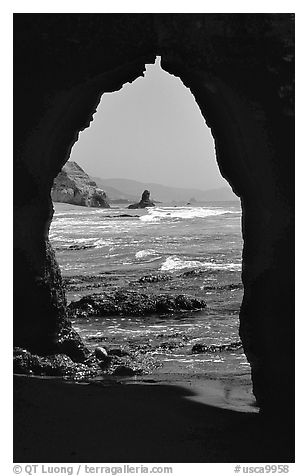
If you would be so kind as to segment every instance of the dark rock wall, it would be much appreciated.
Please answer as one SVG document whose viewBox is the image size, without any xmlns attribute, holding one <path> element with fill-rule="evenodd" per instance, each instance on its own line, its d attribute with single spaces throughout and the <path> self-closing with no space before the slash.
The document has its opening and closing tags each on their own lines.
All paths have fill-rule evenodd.
<svg viewBox="0 0 308 476">
<path fill-rule="evenodd" d="M 294 386 L 293 253 L 293 197 L 294 135 L 293 96 L 293 48 L 292 19 L 286 15 L 228 15 L 226 23 L 221 15 L 208 15 L 203 22 L 196 17 L 204 41 L 199 43 L 199 55 L 188 55 L 188 43 L 176 46 L 171 55 L 162 51 L 162 68 L 180 77 L 186 86 L 190 88 L 214 137 L 218 164 L 222 174 L 241 198 L 243 213 L 242 227 L 244 240 L 243 261 L 243 280 L 245 292 L 240 317 L 240 332 L 246 354 L 251 364 L 255 395 L 262 406 L 271 412 L 286 407 L 293 399 Z M 193 38 L 194 29 L 185 17 L 180 21 L 183 38 Z M 165 22 L 162 28 L 164 41 L 170 34 Z M 213 35 L 209 39 L 209 30 Z M 204 44 L 204 53 L 200 48 Z"/>
<path fill-rule="evenodd" d="M 218 162 L 221 172 L 241 199 L 243 210 L 243 280 L 245 293 L 240 316 L 240 332 L 246 354 L 251 364 L 255 393 L 264 410 L 291 408 L 293 400 L 294 357 L 293 280 L 293 178 L 294 142 L 293 91 L 294 32 L 293 15 L 286 14 L 15 14 L 14 76 L 15 134 L 14 204 L 15 208 L 15 344 L 31 349 L 53 347 L 60 327 L 68 330 L 59 271 L 55 282 L 49 269 L 56 269 L 55 261 L 49 259 L 48 231 L 52 213 L 50 190 L 54 179 L 68 159 L 70 150 L 80 131 L 89 125 L 102 93 L 120 89 L 123 84 L 143 74 L 145 63 L 153 63 L 156 55 L 161 55 L 163 69 L 179 77 L 192 92 L 214 137 Z"/>
</svg>

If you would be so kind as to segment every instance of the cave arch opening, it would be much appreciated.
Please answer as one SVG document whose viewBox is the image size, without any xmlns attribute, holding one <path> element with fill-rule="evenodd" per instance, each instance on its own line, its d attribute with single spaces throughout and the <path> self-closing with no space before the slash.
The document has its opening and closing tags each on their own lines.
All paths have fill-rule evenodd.
<svg viewBox="0 0 308 476">
<path fill-rule="evenodd" d="M 124 352 L 148 347 L 153 352 L 160 355 L 160 360 L 170 372 L 197 371 L 214 375 L 227 374 L 236 369 L 244 375 L 249 375 L 249 366 L 241 349 L 238 334 L 238 315 L 242 298 L 241 268 L 242 240 L 240 225 L 241 215 L 240 203 L 220 174 L 217 166 L 213 138 L 189 89 L 184 87 L 180 79 L 162 71 L 157 60 L 146 75 L 117 93 L 103 95 L 92 124 L 80 137 L 71 151 L 69 161 L 76 164 L 89 174 L 92 181 L 107 193 L 111 207 L 98 211 L 94 208 L 81 209 L 77 206 L 53 204 L 56 210 L 50 236 L 55 248 L 65 282 L 73 321 L 88 346 L 93 350 L 100 344 L 116 352 L 115 345 Z M 90 328 L 81 324 L 86 314 L 84 302 L 89 310 L 95 304 L 87 295 L 104 292 L 105 306 L 108 299 L 109 316 L 98 321 L 99 313 L 95 309 Z M 137 202 L 146 187 L 150 190 L 156 206 L 143 210 L 127 210 L 128 203 Z M 183 294 L 207 303 L 207 309 L 197 315 L 193 310 L 193 302 L 183 301 L 171 318 L 169 312 Z M 52 196 L 57 202 L 63 200 L 54 186 Z M 151 321 L 148 316 L 155 313 L 152 306 L 161 309 Z M 145 331 L 137 339 L 134 334 L 141 327 Z M 145 304 L 145 294 L 153 299 Z M 83 298 L 82 306 L 74 305 Z M 116 316 L 115 307 L 122 309 Z M 168 169 L 168 154 L 172 159 Z M 75 189 L 74 196 L 81 200 Z M 170 102 L 170 91 L 174 96 Z M 205 189 L 218 189 L 210 192 Z"/>
<path fill-rule="evenodd" d="M 221 172 L 241 199 L 243 239 L 243 282 L 245 291 L 240 316 L 242 341 L 251 366 L 255 393 L 263 409 L 277 414 L 294 407 L 294 292 L 292 247 L 293 243 L 293 222 L 294 92 L 293 78 L 294 58 L 294 18 L 290 15 L 249 15 L 227 16 L 205 15 L 196 22 L 193 16 L 165 15 L 128 17 L 109 18 L 111 30 L 121 34 L 109 35 L 104 16 L 89 25 L 87 17 L 57 17 L 41 16 L 39 23 L 28 16 L 25 23 L 20 15 L 17 21 L 16 65 L 14 136 L 15 147 L 14 184 L 14 320 L 14 345 L 44 355 L 59 352 L 76 357 L 76 346 L 80 350 L 79 357 L 84 358 L 82 346 L 66 317 L 66 304 L 57 263 L 48 241 L 49 228 L 53 211 L 50 194 L 53 181 L 68 158 L 70 150 L 80 131 L 88 127 L 102 94 L 120 89 L 125 82 L 131 82 L 143 74 L 145 63 L 153 63 L 155 54 L 162 54 L 162 69 L 180 78 L 193 94 L 215 138 L 217 159 Z M 77 38 L 68 38 L 74 29 Z M 69 36 L 56 35 L 60 30 Z M 28 40 L 24 41 L 26 31 Z"/>
</svg>

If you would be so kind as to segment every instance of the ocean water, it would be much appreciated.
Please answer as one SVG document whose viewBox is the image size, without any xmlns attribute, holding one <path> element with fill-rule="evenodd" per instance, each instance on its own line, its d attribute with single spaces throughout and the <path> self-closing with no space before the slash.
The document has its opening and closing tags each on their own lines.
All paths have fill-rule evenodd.
<svg viewBox="0 0 308 476">
<path fill-rule="evenodd" d="M 171 315 L 100 317 L 88 319 L 77 319 L 72 323 L 85 340 L 88 346 L 94 348 L 100 340 L 106 346 L 123 346 L 131 349 L 144 347 L 160 364 L 158 371 L 161 375 L 175 373 L 205 375 L 214 378 L 250 375 L 250 369 L 242 350 L 224 350 L 223 345 L 239 341 L 238 330 L 239 323 L 238 316 L 242 298 L 241 267 L 242 244 L 241 229 L 241 210 L 239 202 L 211 202 L 199 204 L 178 206 L 166 204 L 143 210 L 129 210 L 125 208 L 97 209 L 54 203 L 55 212 L 50 231 L 50 237 L 65 281 L 68 302 L 75 301 L 88 294 L 124 289 L 145 293 L 169 293 L 173 295 L 184 294 L 204 299 L 208 307 L 201 311 L 175 313 Z M 194 344 L 215 345 L 208 352 L 197 354 L 191 352 Z M 140 279 L 150 275 L 166 276 L 165 281 L 151 282 Z"/>
</svg>

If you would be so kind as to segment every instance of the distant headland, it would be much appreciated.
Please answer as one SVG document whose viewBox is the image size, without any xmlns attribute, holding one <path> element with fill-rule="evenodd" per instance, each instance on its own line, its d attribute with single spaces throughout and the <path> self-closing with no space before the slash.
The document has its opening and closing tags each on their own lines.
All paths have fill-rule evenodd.
<svg viewBox="0 0 308 476">
<path fill-rule="evenodd" d="M 90 177 L 75 161 L 68 161 L 62 169 L 55 179 L 51 192 L 51 197 L 54 202 L 61 202 L 90 207 L 110 208 L 111 204 L 121 204 L 130 208 L 142 208 L 154 206 L 159 203 L 189 204 L 195 205 L 201 202 L 238 201 L 239 199 L 232 191 L 231 187 L 227 186 L 210 190 L 203 190 L 191 188 L 179 188 L 153 183 L 144 183 L 129 179 L 103 179 L 99 177 Z M 153 198 L 150 199 L 150 193 Z"/>
<path fill-rule="evenodd" d="M 54 181 L 51 193 L 51 197 L 54 202 L 60 202 L 89 207 L 110 208 L 108 198 L 105 192 L 97 186 L 96 182 L 90 178 L 87 174 L 76 162 L 68 161 L 57 176 Z"/>
</svg>

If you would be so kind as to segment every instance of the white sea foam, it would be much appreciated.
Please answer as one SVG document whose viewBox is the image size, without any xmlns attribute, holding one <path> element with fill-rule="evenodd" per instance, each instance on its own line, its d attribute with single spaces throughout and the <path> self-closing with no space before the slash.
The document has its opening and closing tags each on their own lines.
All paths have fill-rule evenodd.
<svg viewBox="0 0 308 476">
<path fill-rule="evenodd" d="M 150 262 L 156 261 L 161 259 L 161 255 L 159 255 L 157 251 L 152 249 L 144 249 L 146 250 L 141 250 L 135 253 L 135 259 L 142 260 L 147 263 L 152 263 Z"/>
<path fill-rule="evenodd" d="M 77 244 L 81 243 L 81 244 L 85 243 L 89 243 L 93 244 L 94 238 L 88 238 L 84 237 L 82 238 L 66 238 L 65 237 L 66 241 L 72 242 Z"/>
<path fill-rule="evenodd" d="M 95 247 L 99 248 L 104 246 L 109 245 L 109 246 L 114 244 L 114 240 L 106 238 L 107 239 L 103 239 L 101 238 L 95 241 L 94 242 Z"/>
<path fill-rule="evenodd" d="M 207 217 L 220 215 L 227 214 L 239 213 L 238 211 L 234 211 L 221 208 L 195 207 L 157 207 L 148 209 L 148 214 L 140 216 L 139 220 L 146 222 L 156 222 L 165 219 L 175 219 L 173 218 L 182 219 L 205 218 Z"/>
<path fill-rule="evenodd" d="M 188 260 L 183 260 L 177 257 L 170 256 L 169 255 L 164 262 L 161 267 L 161 271 L 173 271 L 182 269 L 187 268 L 197 268 L 203 265 L 200 261 Z"/>
<path fill-rule="evenodd" d="M 135 256 L 136 258 L 141 259 L 145 257 L 151 256 L 157 254 L 157 252 L 155 250 L 151 249 L 144 249 L 146 250 L 141 250 L 136 253 Z"/>
<path fill-rule="evenodd" d="M 207 262 L 203 262 L 195 260 L 188 260 L 182 259 L 176 256 L 168 256 L 160 268 L 161 271 L 174 271 L 183 269 L 188 268 L 203 268 L 207 269 L 228 270 L 233 271 L 241 269 L 241 263 L 223 263 Z"/>
</svg>

